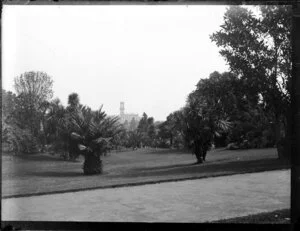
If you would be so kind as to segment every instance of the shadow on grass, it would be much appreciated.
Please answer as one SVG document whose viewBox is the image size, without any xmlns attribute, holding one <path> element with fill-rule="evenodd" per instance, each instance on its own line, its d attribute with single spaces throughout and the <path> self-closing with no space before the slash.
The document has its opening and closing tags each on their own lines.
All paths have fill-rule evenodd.
<svg viewBox="0 0 300 231">
<path fill-rule="evenodd" d="M 79 159 L 75 160 L 65 160 L 61 157 L 57 155 L 39 154 L 30 154 L 26 155 L 21 155 L 13 157 L 21 160 L 32 161 L 44 162 L 43 161 L 47 162 L 48 161 L 52 162 L 53 161 L 65 162 L 72 163 L 77 163 L 81 162 Z"/>
<path fill-rule="evenodd" d="M 157 176 L 172 175 L 176 176 L 184 174 L 185 175 L 193 175 L 198 173 L 209 176 L 218 173 L 237 173 L 263 171 L 281 169 L 285 169 L 290 168 L 289 164 L 282 163 L 280 160 L 276 159 L 264 158 L 266 159 L 254 160 L 238 161 L 224 162 L 218 163 L 214 162 L 199 164 L 176 165 L 170 166 L 165 166 L 146 168 L 137 168 L 130 170 L 125 174 L 121 177 L 136 177 L 151 176 L 155 177 Z"/>
<path fill-rule="evenodd" d="M 171 153 L 174 154 L 190 154 L 190 155 L 192 154 L 191 151 L 184 149 L 172 149 L 164 148 L 166 149 L 159 148 L 161 149 L 151 149 L 147 150 L 146 148 L 147 152 L 145 153 L 150 154 L 156 154 L 160 155 L 162 154 L 166 154 L 166 155 Z"/>
<path fill-rule="evenodd" d="M 65 172 L 61 171 L 63 172 L 53 171 L 47 171 L 43 172 L 30 172 L 26 173 L 26 175 L 31 176 L 48 177 L 75 177 L 84 176 L 84 174 L 83 173 L 78 171 L 79 172 Z"/>
<path fill-rule="evenodd" d="M 196 161 L 195 162 L 186 164 L 167 165 L 154 167 L 137 168 L 135 168 L 131 171 L 151 171 L 162 170 L 166 170 L 176 168 L 183 168 L 196 165 L 199 165 Z"/>
<path fill-rule="evenodd" d="M 147 154 L 168 154 L 172 153 L 173 154 L 182 154 L 193 155 L 191 150 L 185 149 L 179 149 L 161 148 L 156 149 L 152 148 L 154 149 L 148 149 Z M 228 153 L 228 150 L 227 149 L 222 147 L 223 148 L 217 148 L 209 150 L 210 153 L 224 152 L 227 151 Z M 239 152 L 243 152 L 245 151 L 241 149 L 239 150 L 230 150 L 230 152 L 235 152 L 233 151 Z M 142 148 L 141 150 L 143 150 Z M 146 148 L 145 150 L 147 150 Z"/>
</svg>

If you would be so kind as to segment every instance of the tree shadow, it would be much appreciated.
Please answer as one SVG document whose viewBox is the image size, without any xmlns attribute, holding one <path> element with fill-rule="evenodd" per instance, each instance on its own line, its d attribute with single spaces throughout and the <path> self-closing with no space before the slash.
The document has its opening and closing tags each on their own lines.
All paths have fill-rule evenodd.
<svg viewBox="0 0 300 231">
<path fill-rule="evenodd" d="M 160 154 L 158 155 L 165 154 L 191 154 L 191 151 L 190 151 L 186 149 L 175 149 L 163 148 L 159 148 L 157 149 L 153 148 L 151 149 L 146 153 L 149 154 Z"/>
<path fill-rule="evenodd" d="M 64 172 L 50 171 L 47 171 L 43 172 L 29 172 L 25 174 L 31 176 L 50 177 L 75 177 L 86 176 L 82 173 L 84 172 Z"/>
<path fill-rule="evenodd" d="M 291 165 L 284 163 L 277 159 L 271 158 L 264 158 L 266 159 L 254 160 L 248 160 L 225 162 L 214 162 L 199 164 L 194 164 L 166 166 L 159 167 L 141 168 L 135 168 L 130 170 L 125 174 L 121 176 L 125 178 L 144 177 L 149 177 L 168 176 L 172 175 L 177 176 L 184 175 L 197 176 L 194 174 L 201 175 L 210 176 L 214 175 L 218 173 L 228 173 L 235 174 L 247 172 L 263 171 L 280 169 L 285 168 L 289 168 Z"/>
<path fill-rule="evenodd" d="M 52 162 L 53 161 L 65 162 L 72 163 L 80 163 L 81 161 L 80 159 L 72 160 L 65 160 L 61 157 L 57 155 L 41 154 L 29 154 L 27 155 L 21 155 L 13 157 L 21 160 L 42 162 L 44 161 L 46 162 L 48 161 Z"/>
<path fill-rule="evenodd" d="M 197 161 L 192 163 L 184 164 L 168 165 L 159 166 L 151 167 L 142 167 L 134 168 L 134 171 L 143 171 L 147 170 L 145 171 L 160 170 L 166 170 L 174 168 L 186 167 L 191 166 L 198 165 Z"/>
<path fill-rule="evenodd" d="M 109 172 L 105 171 L 102 172 L 104 173 L 92 175 L 85 175 L 82 170 L 80 171 L 61 171 L 62 172 L 56 171 L 52 171 L 34 172 L 30 172 L 26 173 L 27 176 L 31 176 L 46 177 L 55 177 L 59 178 L 70 177 L 90 177 L 88 178 L 95 176 L 105 176 L 110 174 Z"/>
</svg>

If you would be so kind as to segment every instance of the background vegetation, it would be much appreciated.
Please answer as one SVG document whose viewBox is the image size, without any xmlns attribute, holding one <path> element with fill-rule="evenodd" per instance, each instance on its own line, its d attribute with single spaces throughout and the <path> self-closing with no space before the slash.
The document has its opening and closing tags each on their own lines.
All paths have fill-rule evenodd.
<svg viewBox="0 0 300 231">
<path fill-rule="evenodd" d="M 257 6 L 258 13 L 254 14 L 251 10 L 238 6 L 230 6 L 224 16 L 224 21 L 220 30 L 211 35 L 211 39 L 220 49 L 220 53 L 228 63 L 230 71 L 225 73 L 213 72 L 205 79 L 200 79 L 195 90 L 188 95 L 185 106 L 169 114 L 165 121 L 156 121 L 145 113 L 137 125 L 130 121 L 125 124 L 119 124 L 118 119 L 107 116 L 100 106 L 99 110 L 94 111 L 90 107 L 81 105 L 79 95 L 75 93 L 69 95 L 67 107 L 63 106 L 59 99 L 53 99 L 53 80 L 46 72 L 27 72 L 15 78 L 15 93 L 2 90 L 2 144 L 5 151 L 17 154 L 25 154 L 41 152 L 46 152 L 58 153 L 67 160 L 75 160 L 80 154 L 85 157 L 84 172 L 90 174 L 102 172 L 102 162 L 100 157 L 113 149 L 118 150 L 124 148 L 136 149 L 146 147 L 188 149 L 194 153 L 199 164 L 205 161 L 207 151 L 212 147 L 226 147 L 230 149 L 242 149 L 272 147 L 276 146 L 279 159 L 289 159 L 290 147 L 291 114 L 290 110 L 291 70 L 291 7 L 287 6 Z"/>
</svg>

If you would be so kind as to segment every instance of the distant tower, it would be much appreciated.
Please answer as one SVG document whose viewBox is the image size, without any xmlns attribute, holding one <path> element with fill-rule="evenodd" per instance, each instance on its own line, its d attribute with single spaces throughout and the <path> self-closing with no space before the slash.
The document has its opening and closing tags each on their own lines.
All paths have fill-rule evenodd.
<svg viewBox="0 0 300 231">
<path fill-rule="evenodd" d="M 125 113 L 123 112 L 125 111 L 124 102 L 120 102 L 120 114 L 122 117 Z"/>
</svg>

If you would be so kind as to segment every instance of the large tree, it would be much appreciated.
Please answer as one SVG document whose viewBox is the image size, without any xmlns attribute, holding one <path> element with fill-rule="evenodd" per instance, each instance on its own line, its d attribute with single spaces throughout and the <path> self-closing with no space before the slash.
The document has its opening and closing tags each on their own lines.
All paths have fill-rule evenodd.
<svg viewBox="0 0 300 231">
<path fill-rule="evenodd" d="M 14 79 L 14 87 L 17 94 L 18 95 L 24 94 L 25 95 L 29 97 L 29 102 L 36 107 L 39 107 L 44 101 L 48 101 L 52 98 L 53 94 L 52 85 L 53 87 L 53 81 L 52 79 L 47 73 L 43 72 L 36 72 L 32 71 L 30 72 L 26 72 L 22 74 Z"/>
<path fill-rule="evenodd" d="M 44 72 L 35 72 L 26 72 L 22 74 L 14 79 L 14 86 L 17 96 L 17 112 L 20 116 L 19 117 L 20 122 L 25 126 L 30 129 L 33 134 L 37 136 L 42 128 L 42 124 L 45 114 L 47 106 L 47 102 L 52 98 L 53 94 L 52 88 L 53 82 L 52 78 Z"/>
<path fill-rule="evenodd" d="M 20 105 L 17 96 L 13 93 L 9 91 L 2 90 L 2 146 L 4 151 L 13 152 L 14 154 L 25 153 L 31 153 L 36 151 L 37 140 L 32 134 L 29 129 L 24 127 L 23 121 L 18 120 L 18 118 L 22 118 L 21 114 L 15 112 Z"/>
<path fill-rule="evenodd" d="M 279 158 L 282 156 L 281 147 L 281 126 L 284 126 L 286 133 L 287 115 L 289 111 L 290 99 L 291 60 L 291 25 L 292 15 L 290 6 L 260 6 L 255 8 L 256 14 L 247 8 L 238 6 L 230 6 L 224 16 L 224 22 L 221 26 L 220 30 L 211 35 L 211 39 L 221 48 L 220 53 L 228 63 L 232 72 L 238 75 L 244 82 L 247 87 L 244 91 L 252 102 L 257 103 L 260 99 L 264 104 L 265 110 L 272 112 L 272 122 L 274 123 Z"/>
<path fill-rule="evenodd" d="M 198 90 L 203 85 L 207 85 L 204 83 L 198 84 L 197 90 L 189 94 L 188 98 L 187 103 L 183 110 L 183 116 L 185 124 L 184 130 L 183 130 L 186 143 L 188 147 L 192 149 L 197 159 L 197 163 L 202 163 L 206 158 L 206 154 L 215 136 L 219 136 L 221 132 L 229 130 L 230 125 L 227 115 L 221 111 L 219 107 L 220 103 L 216 102 L 214 104 L 214 99 L 207 95 L 203 92 Z"/>
<path fill-rule="evenodd" d="M 215 137 L 215 141 L 223 139 L 223 145 L 229 142 L 233 142 L 238 144 L 238 146 L 246 148 L 263 147 L 274 144 L 271 139 L 267 136 L 270 131 L 271 126 L 267 120 L 270 119 L 269 113 L 263 110 L 263 105 L 259 102 L 253 100 L 253 98 L 245 93 L 247 86 L 243 80 L 238 78 L 237 75 L 229 72 L 225 72 L 221 74 L 217 72 L 213 72 L 208 78 L 202 79 L 198 82 L 197 87 L 193 94 L 198 98 L 204 97 L 206 100 L 210 108 L 214 108 L 214 113 L 218 114 L 219 118 L 226 118 L 231 121 L 232 127 L 227 133 L 223 132 L 220 137 Z"/>
</svg>

